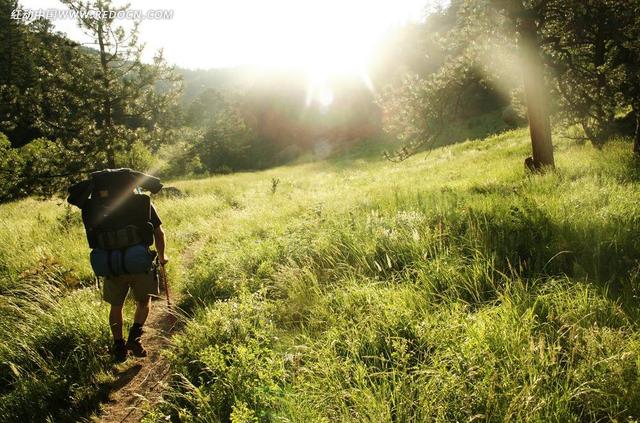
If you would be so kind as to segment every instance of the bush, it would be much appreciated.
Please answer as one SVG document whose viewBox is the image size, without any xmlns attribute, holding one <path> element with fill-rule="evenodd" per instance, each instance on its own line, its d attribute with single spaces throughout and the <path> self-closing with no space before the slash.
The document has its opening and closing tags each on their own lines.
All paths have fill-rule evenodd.
<svg viewBox="0 0 640 423">
<path fill-rule="evenodd" d="M 157 174 L 164 177 L 180 177 L 203 174 L 207 171 L 196 151 L 194 146 L 200 143 L 203 135 L 200 131 L 191 129 L 186 127 L 182 127 L 174 133 L 175 137 L 172 142 L 161 146 L 157 154 L 159 162 Z"/>
<path fill-rule="evenodd" d="M 22 147 L 16 149 L 12 148 L 6 137 L 0 135 L 0 173 L 2 177 L 0 181 L 0 202 L 30 196 L 48 196 L 65 188 L 69 182 L 67 175 L 66 159 L 67 154 L 63 148 L 55 142 L 44 139 L 37 139 Z"/>
<path fill-rule="evenodd" d="M 272 312 L 268 305 L 251 296 L 244 296 L 236 300 L 217 304 L 202 311 L 198 319 L 189 323 L 184 333 L 177 338 L 171 356 L 185 379 L 178 382 L 178 386 L 186 390 L 186 394 L 176 394 L 174 412 L 186 418 L 190 414 L 197 417 L 199 421 L 228 421 L 231 416 L 247 418 L 254 414 L 262 420 L 268 419 L 277 399 L 281 394 L 282 370 L 272 347 L 275 340 L 275 328 L 271 322 Z M 204 380 L 210 381 L 203 385 Z"/>
<path fill-rule="evenodd" d="M 213 172 L 225 166 L 235 170 L 240 170 L 250 168 L 250 163 L 247 153 L 250 147 L 252 139 L 252 135 L 241 116 L 235 111 L 231 109 L 219 113 L 215 123 L 207 130 L 202 138 L 198 140 L 194 147 L 200 159 L 209 171 Z"/>
<path fill-rule="evenodd" d="M 155 168 L 156 162 L 150 150 L 141 141 L 137 141 L 132 144 L 128 150 L 120 152 L 116 155 L 116 167 L 125 167 L 142 171 L 147 171 Z"/>
</svg>

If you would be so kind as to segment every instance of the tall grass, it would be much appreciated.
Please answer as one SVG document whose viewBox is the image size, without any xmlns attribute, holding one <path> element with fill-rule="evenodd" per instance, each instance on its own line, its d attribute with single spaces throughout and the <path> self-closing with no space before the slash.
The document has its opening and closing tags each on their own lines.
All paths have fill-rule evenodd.
<svg viewBox="0 0 640 423">
<path fill-rule="evenodd" d="M 216 191 L 232 205 L 211 218 L 208 241 L 195 257 L 185 283 L 185 305 L 194 317 L 169 354 L 179 377 L 164 408 L 149 416 L 149 421 L 170 416 L 177 421 L 460 421 L 474 420 L 581 421 L 640 419 L 639 336 L 635 303 L 640 258 L 637 237 L 640 213 L 635 165 L 628 158 L 628 144 L 614 141 L 603 152 L 561 141 L 557 145 L 559 170 L 543 176 L 525 175 L 521 161 L 528 148 L 525 131 L 513 131 L 495 137 L 436 150 L 427 159 L 416 157 L 401 166 L 364 158 L 307 164 L 265 172 L 183 183 L 182 187 L 196 196 Z M 281 181 L 275 194 L 268 183 L 275 177 Z"/>
<path fill-rule="evenodd" d="M 69 292 L 64 280 L 54 273 L 44 271 L 25 279 L 22 286 L 3 293 L 0 302 L 0 336 L 4 340 L 0 345 L 0 421 L 42 421 L 46 418 L 56 421 L 75 421 L 78 415 L 87 415 L 94 410 L 102 397 L 101 384 L 106 381 L 106 371 L 110 358 L 106 347 L 109 339 L 108 327 L 105 323 L 105 310 L 94 291 L 85 289 Z"/>
<path fill-rule="evenodd" d="M 108 324 L 108 307 L 102 302 L 89 264 L 87 247 L 79 211 L 64 204 L 61 200 L 39 201 L 29 199 L 0 206 L 0 220 L 5 223 L 0 230 L 0 317 L 0 421 L 40 421 L 71 422 L 97 413 L 118 370 L 113 364 L 109 349 L 112 342 Z M 180 255 L 200 233 L 191 220 L 175 213 L 180 208 L 169 199 L 157 201 L 160 214 L 166 223 L 172 257 L 170 274 L 174 289 L 179 288 L 180 278 L 184 270 Z M 126 312 L 130 325 L 132 306 L 127 303 Z M 191 209 L 196 210 L 197 202 L 192 202 Z"/>
</svg>

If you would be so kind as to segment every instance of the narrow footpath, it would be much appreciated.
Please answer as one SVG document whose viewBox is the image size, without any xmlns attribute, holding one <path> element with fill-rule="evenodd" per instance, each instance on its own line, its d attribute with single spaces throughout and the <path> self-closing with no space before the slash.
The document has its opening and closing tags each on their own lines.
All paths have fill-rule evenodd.
<svg viewBox="0 0 640 423">
<path fill-rule="evenodd" d="M 170 317 L 165 297 L 161 297 L 153 301 L 149 317 L 145 326 L 145 333 L 143 337 L 143 342 L 150 355 L 145 358 L 137 358 L 130 356 L 125 363 L 118 366 L 120 370 L 116 375 L 117 380 L 112 383 L 108 401 L 104 404 L 98 421 L 107 423 L 138 422 L 144 417 L 145 411 L 153 408 L 162 398 L 162 393 L 166 390 L 170 372 L 169 362 L 162 354 L 163 350 L 168 347 L 171 335 L 175 329 L 175 318 Z"/>
</svg>

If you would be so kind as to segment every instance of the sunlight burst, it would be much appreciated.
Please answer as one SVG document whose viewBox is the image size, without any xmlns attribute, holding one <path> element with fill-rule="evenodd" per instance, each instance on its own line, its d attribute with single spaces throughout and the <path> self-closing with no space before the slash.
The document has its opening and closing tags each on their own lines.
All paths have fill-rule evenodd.
<svg viewBox="0 0 640 423">
<path fill-rule="evenodd" d="M 168 37 L 167 21 L 147 20 L 141 28 L 140 39 L 146 42 L 146 60 L 151 60 L 156 49 L 163 48 L 165 57 L 169 62 L 185 68 L 220 68 L 247 65 L 269 68 L 302 70 L 308 75 L 310 100 L 324 106 L 330 105 L 334 97 L 330 84 L 331 78 L 345 76 L 358 76 L 366 87 L 373 91 L 373 85 L 368 75 L 368 69 L 380 41 L 392 27 L 409 21 L 422 19 L 429 4 L 443 3 L 445 0 L 240 0 L 220 2 L 201 2 L 186 0 L 177 5 L 173 0 L 156 0 L 153 7 L 171 9 L 176 12 L 170 22 L 171 30 Z M 86 39 L 73 20 L 55 21 L 56 28 L 79 40 Z M 60 7 L 58 0 L 22 0 L 27 7 Z M 144 0 L 130 0 L 131 9 L 148 9 L 150 4 Z"/>
</svg>

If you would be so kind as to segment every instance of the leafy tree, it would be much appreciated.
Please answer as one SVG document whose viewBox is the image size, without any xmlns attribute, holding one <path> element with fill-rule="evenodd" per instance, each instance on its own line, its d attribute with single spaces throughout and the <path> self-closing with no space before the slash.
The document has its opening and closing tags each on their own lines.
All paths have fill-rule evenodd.
<svg viewBox="0 0 640 423">
<path fill-rule="evenodd" d="M 205 129 L 211 127 L 216 121 L 217 116 L 220 112 L 228 107 L 227 101 L 221 92 L 213 89 L 209 88 L 194 99 L 187 109 L 185 115 L 185 123 L 190 126 L 196 128 L 203 128 Z"/>
<path fill-rule="evenodd" d="M 60 145 L 52 141 L 42 138 L 33 141 L 19 148 L 13 148 L 6 137 L 0 132 L 0 202 L 31 195 L 48 196 L 66 187 L 66 177 L 71 176 L 67 173 L 59 174 L 64 167 L 65 153 Z"/>
<path fill-rule="evenodd" d="M 6 136 L 0 132 L 0 201 L 13 198 L 16 193 L 16 187 L 19 182 L 19 175 L 15 172 L 10 171 L 18 160 L 17 153 L 10 143 Z"/>
<path fill-rule="evenodd" d="M 194 148 L 203 165 L 210 171 L 215 173 L 251 168 L 250 151 L 255 138 L 242 117 L 233 107 L 227 105 L 224 109 L 219 110 L 214 116 L 210 126 L 201 138 L 197 138 Z"/>
<path fill-rule="evenodd" d="M 599 148 L 608 138 L 614 127 L 615 116 L 622 110 L 632 109 L 636 116 L 636 140 L 634 150 L 640 153 L 640 77 L 640 0 L 458 0 L 452 2 L 447 12 L 439 12 L 439 20 L 453 12 L 457 16 L 456 23 L 444 36 L 445 50 L 451 52 L 444 65 L 434 74 L 407 78 L 399 90 L 382 99 L 386 108 L 387 128 L 398 135 L 405 145 L 396 157 L 402 159 L 439 135 L 439 129 L 459 113 L 451 104 L 463 97 L 464 81 L 471 81 L 475 72 L 480 86 L 508 87 L 523 92 L 531 134 L 533 156 L 530 164 L 534 169 L 554 165 L 549 112 L 554 111 L 565 124 L 580 124 L 588 138 Z M 521 75 L 521 83 L 515 85 L 514 68 L 509 62 L 518 63 L 517 73 Z"/>
<path fill-rule="evenodd" d="M 148 162 L 142 158 L 159 149 L 160 145 L 171 140 L 173 128 L 180 124 L 182 117 L 177 101 L 180 90 L 180 77 L 164 63 L 160 52 L 149 65 L 141 62 L 142 47 L 137 40 L 137 23 L 129 33 L 117 25 L 108 13 L 82 15 L 80 26 L 94 36 L 98 50 L 83 47 L 54 31 L 50 22 L 42 18 L 28 24 L 10 18 L 11 12 L 18 5 L 14 0 L 0 0 L 2 26 L 0 28 L 0 129 L 6 134 L 12 147 L 27 146 L 16 151 L 3 149 L 12 160 L 0 162 L 0 172 L 11 175 L 16 187 L 8 197 L 14 198 L 38 190 L 50 192 L 87 172 L 109 166 Z M 107 0 L 91 3 L 70 1 L 69 5 L 79 10 L 117 10 Z M 42 157 L 49 157 L 48 164 L 34 160 L 34 151 L 42 151 Z"/>
<path fill-rule="evenodd" d="M 521 22 L 535 21 L 538 45 L 534 48 L 539 51 L 551 71 L 548 75 L 558 102 L 556 107 L 564 123 L 581 125 L 588 139 L 597 147 L 601 147 L 613 132 L 616 113 L 628 107 L 634 110 L 638 123 L 639 85 L 637 74 L 639 61 L 637 52 L 639 40 L 640 4 L 638 0 L 538 0 L 525 3 L 524 19 L 522 9 L 514 10 L 512 5 L 521 3 L 502 1 L 504 9 Z"/>
<path fill-rule="evenodd" d="M 436 73 L 423 78 L 416 75 L 407 75 L 400 87 L 393 87 L 385 91 L 378 100 L 383 110 L 383 123 L 386 130 L 397 136 L 404 146 L 393 154 L 385 153 L 388 159 L 394 161 L 402 161 L 414 154 L 427 145 L 432 145 L 442 137 L 446 136 L 447 127 L 461 115 L 461 111 L 474 88 L 481 84 L 481 78 L 468 54 L 449 61 Z"/>
<path fill-rule="evenodd" d="M 545 9 L 549 4 L 549 0 L 465 0 L 461 6 L 461 27 L 457 34 L 464 34 L 460 42 L 471 42 L 472 47 L 478 37 L 501 40 L 503 49 L 515 51 L 514 59 L 517 64 L 516 68 L 521 75 L 522 86 L 529 125 L 532 147 L 532 157 L 526 161 L 531 169 L 539 169 L 555 166 L 551 133 L 549 99 L 549 92 L 545 79 L 545 70 L 542 59 L 541 36 L 543 21 L 541 17 Z M 497 55 L 505 51 L 485 51 L 484 54 Z M 488 71 L 496 71 L 495 68 Z"/>
<path fill-rule="evenodd" d="M 548 1 L 541 15 L 543 37 L 542 41 L 546 62 L 554 69 L 555 91 L 560 99 L 559 108 L 566 123 L 581 125 L 588 139 L 598 147 L 602 146 L 613 130 L 616 112 L 628 106 L 638 103 L 637 59 L 632 52 L 638 42 L 639 4 L 638 0 L 587 0 L 561 1 Z"/>
<path fill-rule="evenodd" d="M 554 163 L 548 107 L 538 32 L 540 23 L 536 18 L 544 1 L 532 2 L 488 0 L 465 0 L 452 2 L 451 8 L 458 14 L 457 24 L 445 35 L 444 42 L 451 54 L 439 71 L 426 77 L 411 77 L 406 80 L 400 93 L 381 98 L 385 113 L 393 123 L 386 128 L 399 135 L 405 145 L 394 157 L 401 160 L 416 152 L 424 145 L 434 142 L 446 128 L 447 124 L 457 116 L 473 88 L 488 88 L 492 85 L 508 85 L 512 84 L 499 68 L 487 58 L 500 55 L 504 51 L 517 50 L 525 96 L 533 149 L 532 166 L 536 168 L 553 167 Z"/>
<path fill-rule="evenodd" d="M 174 104 L 179 88 L 176 84 L 181 80 L 173 70 L 165 64 L 161 51 L 155 56 L 151 65 L 145 65 L 141 59 L 144 47 L 138 40 L 138 21 L 128 31 L 122 26 L 116 24 L 116 13 L 126 10 L 127 6 L 117 7 L 109 0 L 86 1 L 78 0 L 63 0 L 63 3 L 78 12 L 78 24 L 93 40 L 93 45 L 97 48 L 99 64 L 95 71 L 96 83 L 85 95 L 97 104 L 93 111 L 93 139 L 98 150 L 106 152 L 107 166 L 116 167 L 116 154 L 127 149 L 139 138 L 133 128 L 143 128 L 150 131 L 159 126 L 168 115 L 165 111 Z M 163 93 L 156 88 L 159 81 L 165 81 L 167 85 Z"/>
<path fill-rule="evenodd" d="M 173 131 L 173 139 L 171 143 L 163 144 L 157 153 L 157 157 L 160 161 L 157 173 L 165 177 L 174 177 L 206 173 L 207 170 L 202 163 L 194 146 L 201 144 L 203 135 L 202 130 L 191 128 L 187 126 L 183 126 Z"/>
<path fill-rule="evenodd" d="M 186 143 L 187 149 L 182 153 L 178 154 L 181 158 L 183 168 L 197 169 L 202 166 L 210 172 L 225 172 L 250 168 L 251 164 L 250 151 L 255 140 L 255 136 L 247 125 L 237 105 L 219 91 L 212 89 L 207 89 L 194 99 L 185 112 L 185 123 L 190 127 L 183 130 L 183 134 L 190 134 L 191 141 Z"/>
<path fill-rule="evenodd" d="M 58 138 L 67 139 L 77 136 L 81 127 L 81 116 L 86 115 L 86 103 L 79 91 L 85 88 L 89 77 L 85 71 L 90 60 L 78 51 L 78 46 L 52 30 L 51 23 L 41 18 L 27 25 L 11 18 L 9 10 L 16 7 L 15 3 L 0 0 L 0 5 L 3 9 L 2 18 L 8 20 L 0 26 L 0 71 L 0 127 L 8 136 L 14 146 L 21 146 L 36 138 L 44 136 L 54 139 Z M 23 54 L 27 50 L 32 54 Z"/>
<path fill-rule="evenodd" d="M 1 44 L 5 54 L 0 57 L 1 78 L 0 91 L 0 127 L 7 135 L 10 142 L 3 153 L 12 160 L 0 161 L 0 173 L 8 177 L 5 186 L 14 185 L 13 190 L 3 189 L 3 198 L 11 198 L 36 192 L 51 192 L 55 186 L 60 186 L 58 179 L 71 178 L 80 173 L 93 169 L 92 164 L 102 161 L 100 152 L 86 147 L 92 145 L 84 135 L 91 129 L 90 120 L 91 101 L 82 95 L 92 85 L 91 57 L 79 50 L 78 45 L 52 30 L 50 22 L 40 19 L 28 24 L 11 19 L 8 25 L 0 28 L 0 37 L 10 42 Z M 38 150 L 47 161 L 35 159 Z M 8 2 L 1 2 L 0 6 L 7 7 Z M 32 54 L 27 55 L 23 52 L 28 49 Z M 44 138 L 51 140 L 47 143 Z"/>
</svg>

